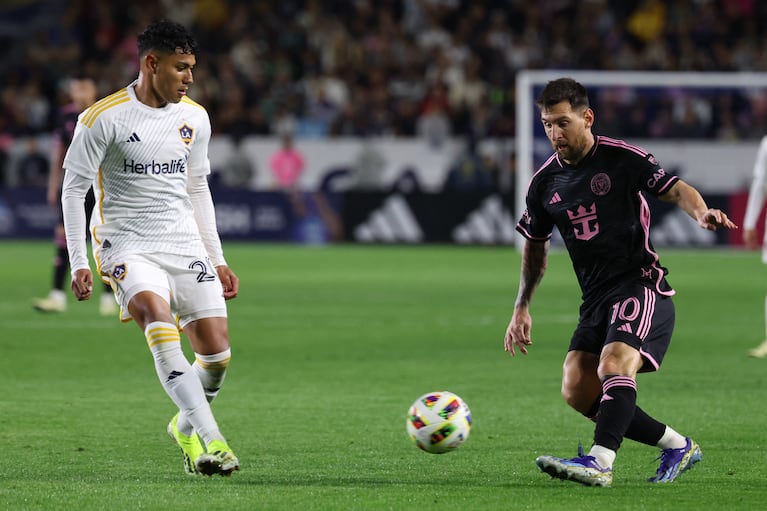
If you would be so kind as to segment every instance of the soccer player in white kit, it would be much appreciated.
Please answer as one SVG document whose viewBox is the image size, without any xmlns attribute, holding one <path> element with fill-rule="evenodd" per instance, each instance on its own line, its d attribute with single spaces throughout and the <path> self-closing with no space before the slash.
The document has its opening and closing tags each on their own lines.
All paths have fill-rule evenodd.
<svg viewBox="0 0 767 511">
<path fill-rule="evenodd" d="M 747 207 L 743 222 L 744 229 L 743 236 L 746 246 L 751 249 L 759 248 L 756 226 L 767 195 L 767 135 L 761 141 L 754 164 L 753 177 L 748 198 Z M 758 346 L 749 351 L 750 356 L 761 358 L 767 357 L 767 335 L 765 340 Z M 762 261 L 767 265 L 767 232 L 762 243 Z M 767 295 L 765 301 L 765 325 L 767 329 Z"/>
<path fill-rule="evenodd" d="M 92 183 L 96 194 L 96 204 L 91 221 L 93 253 L 98 273 L 114 287 L 124 322 L 132 318 L 144 333 L 162 386 L 179 410 L 168 425 L 168 432 L 183 451 L 185 471 L 190 474 L 230 475 L 240 464 L 220 430 L 209 405 L 220 389 L 230 358 L 226 301 L 238 294 L 239 280 L 226 263 L 215 223 L 214 206 L 206 178 L 210 171 L 208 145 L 212 130 L 206 110 L 186 96 L 192 82 L 198 44 L 186 29 L 177 23 L 163 20 L 150 23 L 138 37 L 140 68 L 137 80 L 91 106 L 79 116 L 75 134 L 64 161 L 65 175 L 62 193 L 62 207 L 72 273 L 72 289 L 78 300 L 87 300 L 92 294 L 93 278 L 86 253 L 84 195 Z M 191 365 L 181 350 L 179 326 L 186 334 L 196 355 Z"/>
</svg>

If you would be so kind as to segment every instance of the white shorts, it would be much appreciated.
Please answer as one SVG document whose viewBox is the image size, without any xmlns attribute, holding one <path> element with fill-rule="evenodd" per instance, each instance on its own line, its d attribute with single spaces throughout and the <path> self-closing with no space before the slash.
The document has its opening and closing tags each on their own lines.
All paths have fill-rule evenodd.
<svg viewBox="0 0 767 511">
<path fill-rule="evenodd" d="M 183 328 L 188 323 L 205 317 L 226 317 L 227 313 L 225 300 L 223 296 L 223 288 L 214 267 L 206 256 L 185 256 L 151 253 L 153 254 L 134 254 L 126 256 L 123 262 L 114 264 L 110 269 L 103 268 L 115 292 L 116 298 L 121 307 L 121 320 L 126 321 L 132 318 L 127 308 L 132 298 L 139 292 L 148 291 L 156 293 L 169 303 L 172 313 L 178 317 L 179 326 Z"/>
</svg>

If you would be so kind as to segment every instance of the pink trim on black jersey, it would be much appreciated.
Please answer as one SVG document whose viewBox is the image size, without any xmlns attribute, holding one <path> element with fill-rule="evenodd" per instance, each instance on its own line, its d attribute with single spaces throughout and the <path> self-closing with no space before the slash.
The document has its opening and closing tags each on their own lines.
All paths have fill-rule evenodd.
<svg viewBox="0 0 767 511">
<path fill-rule="evenodd" d="M 667 296 L 671 296 L 675 294 L 675 290 L 665 291 L 661 290 L 661 283 L 664 277 L 664 272 L 658 266 L 659 257 L 657 253 L 652 250 L 650 244 L 650 211 L 649 206 L 642 193 L 637 193 L 640 201 L 640 221 L 644 234 L 644 243 L 645 249 L 653 258 L 651 265 L 656 271 L 658 275 L 655 284 L 655 288 L 658 293 Z"/>
<path fill-rule="evenodd" d="M 551 232 L 548 236 L 542 237 L 537 237 L 530 234 L 530 232 L 525 229 L 521 224 L 517 224 L 516 229 L 526 238 L 532 241 L 548 241 L 552 236 Z"/>
<path fill-rule="evenodd" d="M 597 136 L 597 144 L 600 144 L 608 146 L 624 148 L 625 149 L 635 153 L 643 157 L 649 156 L 649 153 L 642 148 L 628 143 L 622 140 L 615 139 L 603 136 Z"/>
<path fill-rule="evenodd" d="M 550 164 L 552 160 L 556 158 L 558 162 L 558 158 L 556 153 L 554 153 L 538 168 L 531 178 L 530 182 L 545 168 Z M 561 167 L 561 162 L 560 165 Z"/>
<path fill-rule="evenodd" d="M 679 177 L 674 175 L 670 178 L 669 179 L 667 183 L 660 189 L 657 191 L 658 195 L 662 195 L 663 194 L 675 184 L 679 179 Z"/>
</svg>

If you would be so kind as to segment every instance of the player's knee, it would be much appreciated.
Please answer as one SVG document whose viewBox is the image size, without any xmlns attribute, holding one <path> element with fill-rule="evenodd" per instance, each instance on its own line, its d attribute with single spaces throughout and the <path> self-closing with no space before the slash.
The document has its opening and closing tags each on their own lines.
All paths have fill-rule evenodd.
<svg viewBox="0 0 767 511">
<path fill-rule="evenodd" d="M 627 344 L 620 342 L 613 342 L 606 345 L 600 357 L 597 373 L 600 381 L 609 375 L 622 375 L 634 377 L 642 365 L 642 359 L 637 349 Z"/>
<path fill-rule="evenodd" d="M 150 323 L 157 321 L 169 323 L 175 323 L 170 311 L 170 307 L 168 303 L 158 295 L 149 291 L 142 291 L 134 296 L 130 301 L 128 305 L 128 309 L 131 316 L 141 328 Z"/>
<path fill-rule="evenodd" d="M 580 413 L 584 413 L 583 409 L 585 400 L 582 394 L 575 386 L 569 385 L 563 383 L 561 390 L 562 397 L 567 404 L 574 409 Z"/>
</svg>

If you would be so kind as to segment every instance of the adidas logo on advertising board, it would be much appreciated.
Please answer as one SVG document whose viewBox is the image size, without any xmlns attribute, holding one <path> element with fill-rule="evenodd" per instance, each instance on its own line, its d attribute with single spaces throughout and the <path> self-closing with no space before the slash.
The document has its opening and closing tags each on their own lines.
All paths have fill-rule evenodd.
<svg viewBox="0 0 767 511">
<path fill-rule="evenodd" d="M 464 222 L 453 229 L 453 239 L 456 243 L 463 244 L 479 243 L 484 244 L 512 244 L 516 233 L 515 224 L 510 214 L 503 204 L 499 196 L 493 195 L 485 199 L 478 208 L 469 214 Z"/>
<path fill-rule="evenodd" d="M 354 236 L 357 241 L 366 242 L 398 242 L 417 243 L 422 241 L 424 236 L 421 228 L 404 198 L 398 193 L 387 198 L 379 209 L 373 211 L 365 222 L 357 226 L 354 231 Z"/>
</svg>

